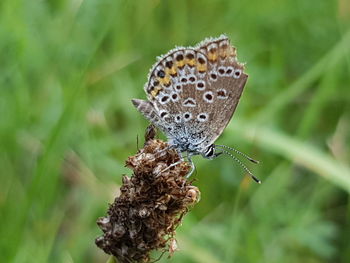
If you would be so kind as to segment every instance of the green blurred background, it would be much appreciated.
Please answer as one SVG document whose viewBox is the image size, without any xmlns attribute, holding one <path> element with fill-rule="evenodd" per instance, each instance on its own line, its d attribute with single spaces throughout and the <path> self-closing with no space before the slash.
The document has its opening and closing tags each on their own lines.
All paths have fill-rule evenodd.
<svg viewBox="0 0 350 263">
<path fill-rule="evenodd" d="M 130 103 L 131 98 L 145 98 L 143 87 L 149 70 L 157 57 L 177 45 L 193 45 L 205 38 L 226 33 L 237 48 L 239 60 L 247 63 L 247 71 L 250 76 L 242 99 L 233 119 L 218 142 L 235 147 L 261 161 L 260 165 L 247 164 L 264 183 L 258 186 L 246 176 L 239 165 L 226 156 L 211 161 L 196 157 L 196 184 L 202 192 L 201 200 L 186 217 L 177 234 L 180 251 L 169 260 L 165 257 L 159 262 L 240 262 L 244 263 L 317 262 L 350 262 L 350 84 L 350 0 L 184 1 L 52 0 L 0 0 L 0 262 L 105 262 L 109 258 L 95 246 L 94 239 L 101 234 L 95 222 L 98 217 L 105 215 L 108 205 L 118 193 L 122 174 L 130 174 L 123 161 L 137 151 L 137 135 L 141 145 L 147 122 Z"/>
</svg>

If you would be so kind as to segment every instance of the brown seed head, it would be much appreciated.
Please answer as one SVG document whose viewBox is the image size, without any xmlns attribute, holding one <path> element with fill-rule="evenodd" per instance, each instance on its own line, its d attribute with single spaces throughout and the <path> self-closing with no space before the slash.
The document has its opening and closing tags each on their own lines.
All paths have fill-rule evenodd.
<svg viewBox="0 0 350 263">
<path fill-rule="evenodd" d="M 194 186 L 185 178 L 191 167 L 185 162 L 181 162 L 175 166 L 163 171 L 166 168 L 180 160 L 179 154 L 166 143 L 160 140 L 155 140 L 153 134 L 150 134 L 149 139 L 136 155 L 129 157 L 125 165 L 132 169 L 134 174 L 130 177 L 124 176 L 120 191 L 121 193 L 110 206 L 106 216 L 98 219 L 97 223 L 103 232 L 102 236 L 96 239 L 96 245 L 107 253 L 115 256 L 119 262 L 150 262 L 150 251 L 155 250 L 168 251 L 171 256 L 177 249 L 175 237 L 175 231 L 184 216 L 192 205 L 199 201 L 200 191 Z"/>
</svg>

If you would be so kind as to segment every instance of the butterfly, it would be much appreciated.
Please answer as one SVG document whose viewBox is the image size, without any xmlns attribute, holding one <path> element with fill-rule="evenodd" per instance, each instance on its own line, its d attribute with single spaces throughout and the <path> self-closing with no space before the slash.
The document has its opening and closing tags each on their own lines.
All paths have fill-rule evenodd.
<svg viewBox="0 0 350 263">
<path fill-rule="evenodd" d="M 255 181 L 260 182 L 242 162 L 225 149 L 232 150 L 242 155 L 252 162 L 258 162 L 233 148 L 223 145 L 215 145 L 214 143 L 228 124 L 238 104 L 248 77 L 244 70 L 244 65 L 237 61 L 236 48 L 232 46 L 227 36 L 222 35 L 217 38 L 208 38 L 193 47 L 178 47 L 169 51 L 166 55 L 161 56 L 150 71 L 147 82 L 144 87 L 148 100 L 133 99 L 132 103 L 141 114 L 164 133 L 168 139 L 169 145 L 182 153 L 186 152 L 194 171 L 191 155 L 200 155 L 208 159 L 213 159 L 223 153 L 227 154 L 240 163 L 243 168 L 250 174 Z"/>
</svg>

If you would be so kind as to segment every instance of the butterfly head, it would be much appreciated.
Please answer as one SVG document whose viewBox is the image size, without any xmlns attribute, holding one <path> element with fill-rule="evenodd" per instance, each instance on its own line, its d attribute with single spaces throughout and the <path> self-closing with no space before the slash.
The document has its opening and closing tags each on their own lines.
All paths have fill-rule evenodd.
<svg viewBox="0 0 350 263">
<path fill-rule="evenodd" d="M 216 149 L 214 144 L 212 144 L 208 146 L 201 154 L 204 158 L 209 159 L 213 159 L 222 154 L 222 152 L 216 152 Z"/>
</svg>

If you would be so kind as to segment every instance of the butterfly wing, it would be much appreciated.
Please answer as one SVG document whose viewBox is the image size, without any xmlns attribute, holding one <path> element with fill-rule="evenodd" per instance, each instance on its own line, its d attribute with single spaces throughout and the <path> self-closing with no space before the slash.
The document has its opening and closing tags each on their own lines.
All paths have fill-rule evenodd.
<svg viewBox="0 0 350 263">
<path fill-rule="evenodd" d="M 182 47 L 172 50 L 158 61 L 151 70 L 148 81 L 144 87 L 149 101 L 133 100 L 134 104 L 143 115 L 162 130 L 172 142 L 182 150 L 200 152 L 209 145 L 213 143 L 222 132 L 230 120 L 237 105 L 247 79 L 247 75 L 243 73 L 243 65 L 237 62 L 235 49 L 231 46 L 227 36 L 222 36 L 216 39 L 209 39 L 202 42 L 196 47 L 182 48 Z"/>
<path fill-rule="evenodd" d="M 230 121 L 239 101 L 248 77 L 248 75 L 244 73 L 244 65 L 238 62 L 237 59 L 236 49 L 231 45 L 229 40 L 226 36 L 222 36 L 216 39 L 207 39 L 198 44 L 197 49 L 207 57 L 208 61 L 208 67 L 206 79 L 208 87 L 203 94 L 202 98 L 207 104 L 200 103 L 201 107 L 200 112 L 209 112 L 209 121 L 211 125 L 211 129 L 207 141 L 207 146 L 212 144 L 221 134 Z"/>
</svg>

